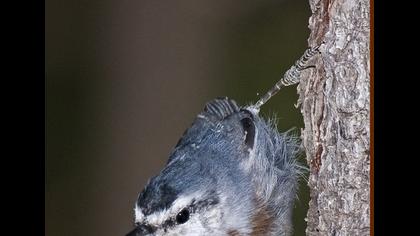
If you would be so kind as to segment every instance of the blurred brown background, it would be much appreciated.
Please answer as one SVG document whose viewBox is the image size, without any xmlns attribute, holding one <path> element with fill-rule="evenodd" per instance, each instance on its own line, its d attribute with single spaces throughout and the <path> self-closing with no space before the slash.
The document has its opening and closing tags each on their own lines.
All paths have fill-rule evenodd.
<svg viewBox="0 0 420 236">
<path fill-rule="evenodd" d="M 274 83 L 303 52 L 307 45 L 309 6 L 306 0 L 215 1 L 191 0 L 164 1 L 160 0 L 137 1 L 115 0 L 46 0 L 46 200 L 46 236 L 100 235 L 105 236 L 125 235 L 133 226 L 133 208 L 137 195 L 150 176 L 156 175 L 166 162 L 169 152 L 183 132 L 208 100 L 218 96 L 228 96 L 243 104 L 253 102 Z M 300 112 L 294 106 L 297 100 L 296 85 L 283 90 L 262 109 L 262 113 L 268 115 L 277 114 L 279 121 L 279 129 L 283 131 L 292 127 L 300 128 L 303 124 Z M 295 235 L 304 235 L 305 224 L 304 219 L 309 199 L 306 184 L 302 183 L 295 212 Z"/>
</svg>

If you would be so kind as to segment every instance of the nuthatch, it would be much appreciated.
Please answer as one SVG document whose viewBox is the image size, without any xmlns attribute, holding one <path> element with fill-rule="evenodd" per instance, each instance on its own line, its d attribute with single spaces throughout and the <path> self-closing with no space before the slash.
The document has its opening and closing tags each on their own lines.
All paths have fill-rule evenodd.
<svg viewBox="0 0 420 236">
<path fill-rule="evenodd" d="M 225 235 L 229 236 L 250 235 L 290 235 L 292 228 L 291 218 L 299 179 L 304 169 L 297 160 L 299 149 L 298 138 L 287 132 L 279 133 L 274 123 L 259 117 L 259 107 L 281 88 L 278 82 L 273 89 L 254 105 L 239 107 L 234 100 L 226 98 L 218 98 L 206 104 L 204 109 L 196 118 L 191 127 L 187 129 L 171 153 L 166 166 L 159 174 L 151 179 L 139 196 L 135 206 L 135 229 L 126 236 L 157 235 L 185 235 L 190 236 Z M 298 76 L 300 71 L 292 71 L 294 76 Z M 301 63 L 303 56 L 295 65 Z M 304 68 L 300 66 L 293 70 Z"/>
</svg>

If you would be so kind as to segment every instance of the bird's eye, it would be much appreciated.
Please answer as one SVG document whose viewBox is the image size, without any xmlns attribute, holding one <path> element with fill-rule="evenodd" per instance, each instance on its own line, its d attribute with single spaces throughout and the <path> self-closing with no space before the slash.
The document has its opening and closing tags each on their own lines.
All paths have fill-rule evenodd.
<svg viewBox="0 0 420 236">
<path fill-rule="evenodd" d="M 184 209 L 178 213 L 176 217 L 176 221 L 178 224 L 182 224 L 188 221 L 189 219 L 190 214 L 188 210 L 189 209 Z"/>
</svg>

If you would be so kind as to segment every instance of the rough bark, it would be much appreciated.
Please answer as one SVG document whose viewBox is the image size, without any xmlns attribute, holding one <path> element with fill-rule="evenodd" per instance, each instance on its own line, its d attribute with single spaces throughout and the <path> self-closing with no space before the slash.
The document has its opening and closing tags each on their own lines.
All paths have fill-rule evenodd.
<svg viewBox="0 0 420 236">
<path fill-rule="evenodd" d="M 303 143 L 310 168 L 309 184 L 311 197 L 307 219 L 306 235 L 369 235 L 370 230 L 370 90 L 369 41 L 370 21 L 369 0 L 309 0 L 311 8 L 313 14 L 308 22 L 311 33 L 308 45 L 313 46 L 324 43 L 320 50 L 321 54 L 314 59 L 316 70 L 305 70 L 298 88 L 299 102 L 304 119 L 305 128 L 302 132 Z"/>
</svg>

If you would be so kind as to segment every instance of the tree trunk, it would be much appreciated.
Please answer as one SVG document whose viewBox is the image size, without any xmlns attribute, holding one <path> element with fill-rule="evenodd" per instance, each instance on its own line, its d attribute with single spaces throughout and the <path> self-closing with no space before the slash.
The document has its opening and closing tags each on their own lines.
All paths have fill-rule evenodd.
<svg viewBox="0 0 420 236">
<path fill-rule="evenodd" d="M 309 26 L 311 33 L 309 40 L 309 45 L 314 46 L 324 43 L 320 49 L 320 55 L 313 59 L 317 70 L 305 70 L 298 87 L 299 101 L 304 119 L 305 128 L 302 132 L 303 143 L 310 168 L 309 185 L 311 198 L 307 215 L 306 235 L 369 235 L 370 231 L 370 60 L 370 51 L 369 47 L 370 37 L 370 5 L 368 0 L 309 0 L 313 14 L 310 19 Z"/>
</svg>

